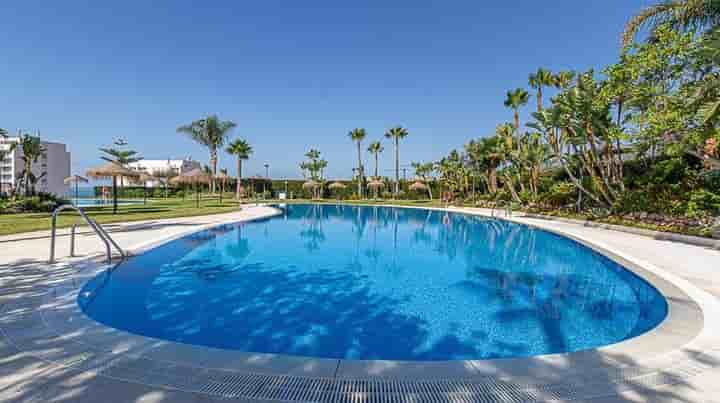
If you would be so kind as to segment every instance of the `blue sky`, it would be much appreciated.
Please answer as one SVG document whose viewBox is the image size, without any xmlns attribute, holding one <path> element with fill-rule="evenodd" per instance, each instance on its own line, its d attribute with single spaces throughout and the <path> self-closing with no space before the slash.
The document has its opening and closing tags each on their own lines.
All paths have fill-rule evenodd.
<svg viewBox="0 0 720 403">
<path fill-rule="evenodd" d="M 256 150 L 244 173 L 260 174 L 266 161 L 273 177 L 300 177 L 298 165 L 307 149 L 317 147 L 329 162 L 328 176 L 348 177 L 357 157 L 346 132 L 355 127 L 367 128 L 370 140 L 380 139 L 387 128 L 403 124 L 411 133 L 401 146 L 401 163 L 436 159 L 474 138 L 490 134 L 496 125 L 512 117 L 502 103 L 506 90 L 527 84 L 527 75 L 541 66 L 554 70 L 599 68 L 617 59 L 619 36 L 625 21 L 649 2 L 645 0 L 577 1 L 360 1 L 133 1 L 111 2 L 83 1 L 38 1 L 0 2 L 0 53 L 0 128 L 40 130 L 45 138 L 70 144 L 74 173 L 100 163 L 98 148 L 122 136 L 147 159 L 190 156 L 207 162 L 207 151 L 175 132 L 175 127 L 214 112 L 239 124 L 233 135 L 247 138 Z M 392 145 L 386 141 L 381 170 L 392 168 Z M 221 167 L 235 167 L 231 156 L 221 154 Z"/>
</svg>

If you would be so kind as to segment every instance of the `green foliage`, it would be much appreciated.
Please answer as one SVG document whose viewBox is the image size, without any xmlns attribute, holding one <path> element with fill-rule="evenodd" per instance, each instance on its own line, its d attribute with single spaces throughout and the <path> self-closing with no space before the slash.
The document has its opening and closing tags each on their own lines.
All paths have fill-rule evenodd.
<svg viewBox="0 0 720 403">
<path fill-rule="evenodd" d="M 699 189 L 691 192 L 687 206 L 686 215 L 693 217 L 700 217 L 707 213 L 716 215 L 720 213 L 720 194 L 713 193 L 704 189 Z"/>
</svg>

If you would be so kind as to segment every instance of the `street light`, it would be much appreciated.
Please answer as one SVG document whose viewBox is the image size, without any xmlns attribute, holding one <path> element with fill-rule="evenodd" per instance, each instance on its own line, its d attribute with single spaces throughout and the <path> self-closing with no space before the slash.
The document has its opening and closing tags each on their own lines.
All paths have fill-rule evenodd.
<svg viewBox="0 0 720 403">
<path fill-rule="evenodd" d="M 264 165 L 266 171 L 266 175 L 265 180 L 263 186 L 264 192 L 263 190 L 263 195 L 264 199 L 266 197 L 267 187 L 267 183 L 269 180 L 269 165 L 270 164 L 266 163 Z"/>
</svg>

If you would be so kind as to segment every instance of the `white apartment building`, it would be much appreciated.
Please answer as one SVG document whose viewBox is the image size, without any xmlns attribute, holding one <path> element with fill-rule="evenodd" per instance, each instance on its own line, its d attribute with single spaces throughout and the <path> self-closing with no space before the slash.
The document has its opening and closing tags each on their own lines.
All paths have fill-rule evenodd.
<svg viewBox="0 0 720 403">
<path fill-rule="evenodd" d="M 149 160 L 144 159 L 133 163 L 128 164 L 128 166 L 131 170 L 145 172 L 151 175 L 155 175 L 161 172 L 171 171 L 176 175 L 180 175 L 194 169 L 201 169 L 201 164 L 197 161 L 193 160 L 189 157 L 185 159 Z M 151 181 L 147 183 L 147 187 L 163 186 L 159 181 Z"/>
<path fill-rule="evenodd" d="M 42 141 L 42 147 L 46 150 L 32 167 L 32 172 L 37 177 L 42 177 L 35 186 L 36 191 L 51 193 L 61 196 L 67 194 L 68 186 L 64 183 L 64 179 L 70 176 L 71 166 L 71 155 L 65 144 Z M 7 193 L 17 188 L 19 178 L 23 173 L 24 166 L 22 158 L 22 150 L 19 145 L 20 137 L 0 138 L 0 150 L 6 151 L 6 156 L 0 163 L 0 192 Z M 7 152 L 12 148 L 12 144 L 18 144 L 13 151 Z"/>
</svg>

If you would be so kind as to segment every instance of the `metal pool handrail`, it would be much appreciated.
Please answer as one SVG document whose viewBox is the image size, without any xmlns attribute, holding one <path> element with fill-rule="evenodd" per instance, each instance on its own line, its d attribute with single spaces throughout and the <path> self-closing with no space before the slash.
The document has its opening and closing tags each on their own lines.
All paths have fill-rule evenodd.
<svg viewBox="0 0 720 403">
<path fill-rule="evenodd" d="M 51 237 L 50 254 L 49 263 L 55 263 L 55 253 L 56 233 L 57 217 L 60 212 L 66 210 L 73 210 L 77 212 L 88 225 L 98 236 L 103 242 L 105 244 L 108 264 L 112 259 L 111 245 L 118 251 L 123 259 L 127 257 L 127 255 L 98 223 L 88 217 L 82 209 L 71 204 L 66 204 L 58 207 L 54 210 L 52 216 Z M 70 255 L 73 256 L 74 252 L 75 233 L 76 225 L 73 225 L 71 231 L 71 236 Z"/>
<path fill-rule="evenodd" d="M 511 217 L 512 215 L 512 204 L 511 202 L 507 202 L 503 200 L 498 200 L 493 205 L 491 209 L 491 217 L 495 217 L 495 213 L 496 207 L 505 207 L 505 216 L 507 217 Z"/>
</svg>

